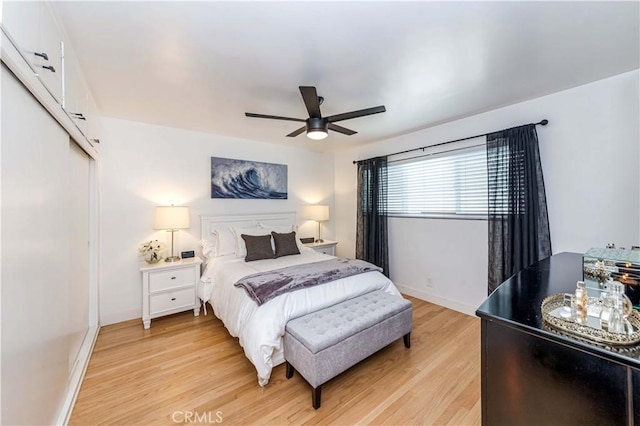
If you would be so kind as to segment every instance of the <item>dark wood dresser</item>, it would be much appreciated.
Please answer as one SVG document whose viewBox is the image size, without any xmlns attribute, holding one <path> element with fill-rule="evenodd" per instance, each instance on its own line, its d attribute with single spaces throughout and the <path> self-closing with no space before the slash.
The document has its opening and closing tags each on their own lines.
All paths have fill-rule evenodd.
<svg viewBox="0 0 640 426">
<path fill-rule="evenodd" d="M 482 425 L 582 425 L 591 424 L 640 425 L 640 346 L 619 350 L 578 340 L 554 330 L 544 324 L 540 309 L 543 298 L 555 293 L 573 293 L 577 280 L 582 280 L 582 255 L 573 253 L 561 253 L 539 262 L 505 281 L 479 308 L 476 313 L 481 319 L 482 413 Z"/>
</svg>

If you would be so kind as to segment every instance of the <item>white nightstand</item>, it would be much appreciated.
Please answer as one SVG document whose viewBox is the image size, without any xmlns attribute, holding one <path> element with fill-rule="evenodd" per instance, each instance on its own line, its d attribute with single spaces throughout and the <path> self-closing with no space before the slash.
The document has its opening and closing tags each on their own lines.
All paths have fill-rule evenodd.
<svg viewBox="0 0 640 426">
<path fill-rule="evenodd" d="M 200 274 L 200 268 L 202 261 L 198 256 L 174 262 L 161 261 L 155 264 L 141 263 L 139 268 L 142 273 L 142 294 L 143 298 L 142 311 L 142 319 L 145 330 L 149 328 L 151 319 L 187 310 L 194 309 L 194 316 L 199 316 L 200 305 L 196 289 Z"/>
<path fill-rule="evenodd" d="M 324 240 L 324 242 L 317 242 L 304 244 L 305 246 L 313 249 L 318 252 L 330 255 L 335 257 L 335 249 L 338 242 L 336 241 Z"/>
</svg>

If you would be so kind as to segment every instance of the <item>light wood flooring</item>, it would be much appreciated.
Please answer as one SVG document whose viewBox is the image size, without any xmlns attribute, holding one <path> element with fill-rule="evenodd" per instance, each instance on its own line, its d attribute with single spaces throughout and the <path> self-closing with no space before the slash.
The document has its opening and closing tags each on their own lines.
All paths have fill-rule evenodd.
<svg viewBox="0 0 640 426">
<path fill-rule="evenodd" d="M 264 388 L 258 387 L 255 369 L 245 357 L 236 339 L 230 337 L 223 325 L 212 313 L 195 318 L 188 312 L 154 320 L 149 330 L 144 330 L 140 319 L 102 328 L 71 418 L 71 425 L 117 424 L 122 425 L 206 424 L 246 425 L 251 424 L 324 424 L 341 425 L 364 424 L 440 424 L 471 425 L 480 424 L 480 320 L 412 297 L 413 304 L 414 325 L 411 349 L 405 349 L 401 339 L 324 385 L 322 391 L 322 406 L 317 410 L 312 409 L 309 385 L 297 374 L 290 380 L 285 379 L 284 364 L 274 368 L 270 383 Z"/>
</svg>

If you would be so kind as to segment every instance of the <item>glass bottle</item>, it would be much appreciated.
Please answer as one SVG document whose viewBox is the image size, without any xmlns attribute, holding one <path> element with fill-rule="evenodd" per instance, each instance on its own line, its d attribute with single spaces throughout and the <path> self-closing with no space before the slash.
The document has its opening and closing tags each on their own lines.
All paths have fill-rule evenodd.
<svg viewBox="0 0 640 426">
<path fill-rule="evenodd" d="M 621 313 L 622 317 L 626 319 L 631 312 L 632 312 L 633 306 L 629 298 L 625 293 L 625 285 L 617 281 L 613 281 L 610 285 L 609 294 L 613 302 L 613 306 Z"/>
<path fill-rule="evenodd" d="M 625 330 L 623 317 L 620 310 L 618 308 L 614 307 L 611 311 L 609 318 L 608 327 L 608 331 L 614 333 L 623 333 Z"/>
<path fill-rule="evenodd" d="M 601 328 L 605 330 L 609 330 L 609 322 L 612 311 L 614 307 L 613 302 L 608 292 L 603 295 L 602 302 L 602 308 L 599 316 Z"/>
<path fill-rule="evenodd" d="M 584 281 L 577 281 L 577 287 L 575 293 L 576 316 L 587 317 L 587 308 L 588 296 Z"/>
</svg>

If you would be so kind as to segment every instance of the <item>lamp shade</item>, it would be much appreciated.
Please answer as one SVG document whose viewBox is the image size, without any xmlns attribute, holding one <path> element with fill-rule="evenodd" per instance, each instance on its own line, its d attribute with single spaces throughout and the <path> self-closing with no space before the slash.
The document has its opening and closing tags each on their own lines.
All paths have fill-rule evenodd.
<svg viewBox="0 0 640 426">
<path fill-rule="evenodd" d="M 189 208 L 185 206 L 160 206 L 155 208 L 154 225 L 154 229 L 170 230 L 175 229 L 184 229 L 189 228 L 190 224 L 189 219 Z"/>
<path fill-rule="evenodd" d="M 304 206 L 302 214 L 304 218 L 317 221 L 328 221 L 330 218 L 329 209 L 329 205 L 308 205 Z"/>
</svg>

